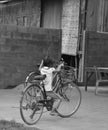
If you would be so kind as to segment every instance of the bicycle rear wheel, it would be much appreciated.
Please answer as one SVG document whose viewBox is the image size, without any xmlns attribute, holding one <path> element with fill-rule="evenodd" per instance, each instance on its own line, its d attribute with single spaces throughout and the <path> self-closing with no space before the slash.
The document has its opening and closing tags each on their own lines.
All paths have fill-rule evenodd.
<svg viewBox="0 0 108 130">
<path fill-rule="evenodd" d="M 81 92 L 79 88 L 78 89 L 78 85 L 77 87 L 74 83 L 65 83 L 64 85 L 63 83 L 62 91 L 62 95 L 63 99 L 60 104 L 59 108 L 57 109 L 59 116 L 64 117 L 69 117 L 73 115 L 78 109 L 81 103 L 81 99 L 82 97 L 81 96 Z"/>
<path fill-rule="evenodd" d="M 23 120 L 26 124 L 31 125 L 36 124 L 41 117 L 41 116 L 43 112 L 43 104 L 38 102 L 43 99 L 43 94 L 39 86 L 35 84 L 33 84 L 31 85 L 26 88 L 25 89 L 22 95 L 20 102 L 20 113 Z"/>
<path fill-rule="evenodd" d="M 24 87 L 26 87 L 30 85 L 34 79 L 35 76 L 39 74 L 39 72 L 34 72 L 36 71 L 29 73 L 29 74 L 26 78 L 25 80 Z"/>
</svg>

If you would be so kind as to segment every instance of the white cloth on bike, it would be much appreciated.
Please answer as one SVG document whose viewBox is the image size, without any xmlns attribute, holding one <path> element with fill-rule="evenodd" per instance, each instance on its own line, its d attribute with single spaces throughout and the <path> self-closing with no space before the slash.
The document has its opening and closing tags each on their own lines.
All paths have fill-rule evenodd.
<svg viewBox="0 0 108 130">
<path fill-rule="evenodd" d="M 41 74 L 45 74 L 46 76 L 45 81 L 44 79 L 45 86 L 45 90 L 48 91 L 52 91 L 52 85 L 53 75 L 53 71 L 55 71 L 55 68 L 53 67 L 47 67 L 45 66 L 40 69 Z"/>
</svg>

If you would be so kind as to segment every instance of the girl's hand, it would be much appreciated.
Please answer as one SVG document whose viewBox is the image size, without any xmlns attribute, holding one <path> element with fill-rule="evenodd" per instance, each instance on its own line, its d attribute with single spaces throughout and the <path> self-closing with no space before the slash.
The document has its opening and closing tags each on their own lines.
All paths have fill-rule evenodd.
<svg viewBox="0 0 108 130">
<path fill-rule="evenodd" d="M 64 66 L 64 62 L 63 62 L 61 63 L 60 63 L 56 69 L 56 71 L 60 71 L 62 69 L 60 68 Z"/>
</svg>

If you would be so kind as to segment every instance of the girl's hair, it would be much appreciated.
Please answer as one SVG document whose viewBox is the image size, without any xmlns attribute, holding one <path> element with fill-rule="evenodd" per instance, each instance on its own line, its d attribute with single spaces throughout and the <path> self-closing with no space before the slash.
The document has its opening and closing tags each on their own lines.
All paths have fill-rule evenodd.
<svg viewBox="0 0 108 130">
<path fill-rule="evenodd" d="M 54 63 L 54 61 L 50 58 L 48 57 L 44 59 L 43 62 L 43 66 L 52 67 L 53 67 Z"/>
</svg>

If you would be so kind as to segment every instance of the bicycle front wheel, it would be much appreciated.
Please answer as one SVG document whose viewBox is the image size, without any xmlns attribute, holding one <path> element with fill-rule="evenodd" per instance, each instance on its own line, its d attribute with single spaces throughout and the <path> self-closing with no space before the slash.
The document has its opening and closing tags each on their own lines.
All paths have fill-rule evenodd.
<svg viewBox="0 0 108 130">
<path fill-rule="evenodd" d="M 79 88 L 76 84 L 72 83 L 65 83 L 64 85 L 63 83 L 62 90 L 62 95 L 61 95 L 63 98 L 58 109 L 57 109 L 59 116 L 64 117 L 69 117 L 73 115 L 78 109 L 81 103 L 81 92 Z"/>
<path fill-rule="evenodd" d="M 43 100 L 43 94 L 39 86 L 35 84 L 33 84 L 31 85 L 26 88 L 25 89 L 23 93 L 22 92 L 22 96 L 20 102 L 20 113 L 23 120 L 26 124 L 31 125 L 36 124 L 40 118 L 43 112 L 43 104 L 38 102 L 41 100 Z"/>
</svg>

